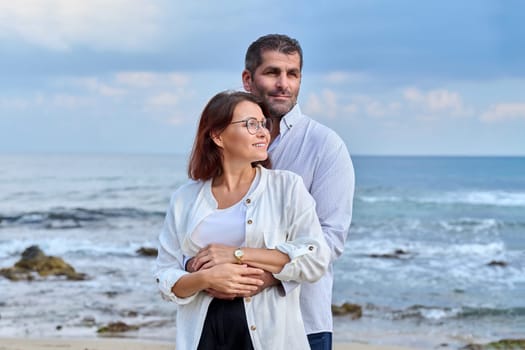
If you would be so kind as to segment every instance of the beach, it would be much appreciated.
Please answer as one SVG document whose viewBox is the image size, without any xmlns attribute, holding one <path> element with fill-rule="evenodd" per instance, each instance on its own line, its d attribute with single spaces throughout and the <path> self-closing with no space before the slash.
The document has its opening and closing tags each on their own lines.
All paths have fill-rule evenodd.
<svg viewBox="0 0 525 350">
<path fill-rule="evenodd" d="M 343 255 L 334 264 L 333 305 L 352 303 L 362 307 L 359 317 L 334 315 L 334 341 L 340 349 L 388 349 L 392 346 L 408 349 L 458 349 L 472 343 L 482 344 L 503 339 L 523 338 L 525 326 L 525 229 L 525 158 L 486 157 L 353 157 L 356 173 L 356 191 L 352 224 Z M 102 349 L 106 346 L 125 349 L 157 349 L 175 348 L 176 306 L 161 299 L 152 275 L 154 257 L 140 254 L 140 249 L 155 247 L 171 193 L 186 181 L 186 157 L 171 155 L 2 155 L 0 174 L 0 269 L 13 267 L 28 247 L 36 245 L 47 255 L 61 258 L 86 279 L 68 279 L 63 276 L 36 277 L 14 281 L 0 276 L 0 349 Z M 115 322 L 124 322 L 131 330 L 101 338 L 99 329 Z"/>
<path fill-rule="evenodd" d="M 37 339 L 15 338 L 0 338 L 0 350 L 53 350 L 51 349 L 85 350 L 174 350 L 175 346 L 171 343 L 155 342 L 151 341 L 107 338 L 101 339 Z M 411 348 L 401 347 L 383 346 L 364 344 L 350 343 L 348 344 L 335 344 L 334 349 L 337 350 L 407 350 Z"/>
</svg>

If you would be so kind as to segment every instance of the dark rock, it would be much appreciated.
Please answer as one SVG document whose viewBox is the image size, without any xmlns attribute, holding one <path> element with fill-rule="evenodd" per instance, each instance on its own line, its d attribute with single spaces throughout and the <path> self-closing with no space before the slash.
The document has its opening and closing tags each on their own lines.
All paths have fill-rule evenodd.
<svg viewBox="0 0 525 350">
<path fill-rule="evenodd" d="M 338 316 L 349 315 L 353 321 L 354 320 L 362 317 L 362 307 L 357 304 L 345 303 L 340 306 L 334 305 L 332 305 L 332 313 L 333 315 Z"/>
<path fill-rule="evenodd" d="M 508 266 L 508 263 L 504 261 L 498 261 L 494 260 L 489 263 L 486 265 L 491 266 L 504 267 Z"/>
<path fill-rule="evenodd" d="M 158 255 L 158 250 L 155 248 L 142 247 L 135 251 L 137 253 L 142 256 L 155 257 Z"/>
<path fill-rule="evenodd" d="M 46 277 L 51 275 L 60 276 L 65 276 L 70 280 L 82 280 L 86 279 L 86 275 L 82 273 L 77 273 L 74 268 L 59 257 L 50 256 L 46 256 L 38 246 L 30 246 L 22 253 L 22 257 L 13 267 L 0 269 L 0 275 L 1 275 L 13 281 L 24 280 L 33 280 L 35 271 L 40 277 Z"/>
<path fill-rule="evenodd" d="M 97 330 L 97 333 L 117 333 L 130 331 L 139 329 L 139 326 L 129 325 L 123 322 L 119 321 L 117 322 L 110 323 L 107 325 L 102 327 Z"/>
<path fill-rule="evenodd" d="M 395 251 L 391 253 L 381 254 L 370 254 L 369 257 L 374 258 L 379 258 L 396 259 L 400 259 L 403 255 L 407 255 L 409 254 L 408 252 L 401 249 L 396 249 Z"/>
<path fill-rule="evenodd" d="M 4 268 L 0 269 L 0 276 L 3 276 L 8 279 L 12 281 L 18 281 L 22 279 L 25 280 L 29 281 L 33 279 L 33 277 L 30 271 L 25 270 L 16 268 L 14 267 L 10 267 L 12 268 Z"/>
<path fill-rule="evenodd" d="M 461 350 L 512 350 L 525 349 L 525 338 L 523 339 L 503 339 L 498 341 L 492 342 L 485 344 L 469 344 L 461 348 Z"/>
<path fill-rule="evenodd" d="M 119 293 L 116 291 L 108 291 L 103 293 L 109 298 L 115 298 Z"/>
<path fill-rule="evenodd" d="M 22 260 L 32 260 L 41 259 L 45 257 L 45 255 L 41 249 L 36 245 L 34 245 L 25 249 L 23 253 L 22 254 Z"/>
<path fill-rule="evenodd" d="M 483 350 L 483 346 L 478 344 L 469 344 L 466 346 L 459 349 L 461 350 Z"/>
<path fill-rule="evenodd" d="M 128 310 L 120 312 L 120 315 L 124 317 L 138 317 L 138 312 L 133 310 Z"/>
<path fill-rule="evenodd" d="M 88 327 L 91 327 L 95 325 L 96 323 L 96 322 L 95 318 L 90 316 L 85 316 L 81 321 L 81 325 Z"/>
</svg>

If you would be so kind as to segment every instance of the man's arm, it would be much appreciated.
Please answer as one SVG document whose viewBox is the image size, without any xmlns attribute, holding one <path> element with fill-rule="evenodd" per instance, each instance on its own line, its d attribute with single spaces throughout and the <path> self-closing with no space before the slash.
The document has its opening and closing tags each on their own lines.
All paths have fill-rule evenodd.
<svg viewBox="0 0 525 350">
<path fill-rule="evenodd" d="M 353 165 L 345 145 L 338 136 L 334 135 L 322 148 L 326 151 L 320 154 L 320 164 L 315 171 L 310 190 L 310 192 L 316 203 L 316 211 L 327 243 L 331 252 L 331 262 L 335 261 L 343 252 L 345 243 L 350 225 L 352 216 L 354 191 L 355 189 L 355 177 Z"/>
</svg>

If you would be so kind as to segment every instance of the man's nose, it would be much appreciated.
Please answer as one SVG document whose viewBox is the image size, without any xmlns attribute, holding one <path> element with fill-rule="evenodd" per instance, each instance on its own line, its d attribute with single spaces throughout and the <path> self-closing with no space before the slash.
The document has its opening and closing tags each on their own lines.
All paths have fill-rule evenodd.
<svg viewBox="0 0 525 350">
<path fill-rule="evenodd" d="M 278 77 L 276 85 L 280 88 L 282 89 L 286 89 L 288 86 L 288 76 L 287 78 L 286 74 L 280 74 Z"/>
</svg>

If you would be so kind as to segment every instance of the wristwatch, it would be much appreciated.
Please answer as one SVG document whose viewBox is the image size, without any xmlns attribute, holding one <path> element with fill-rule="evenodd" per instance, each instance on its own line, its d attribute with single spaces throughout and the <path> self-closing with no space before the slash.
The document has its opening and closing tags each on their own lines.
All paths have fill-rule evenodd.
<svg viewBox="0 0 525 350">
<path fill-rule="evenodd" d="M 236 259 L 238 264 L 242 264 L 242 259 L 244 255 L 244 251 L 240 248 L 239 248 L 235 250 L 233 254 L 235 258 Z"/>
</svg>

